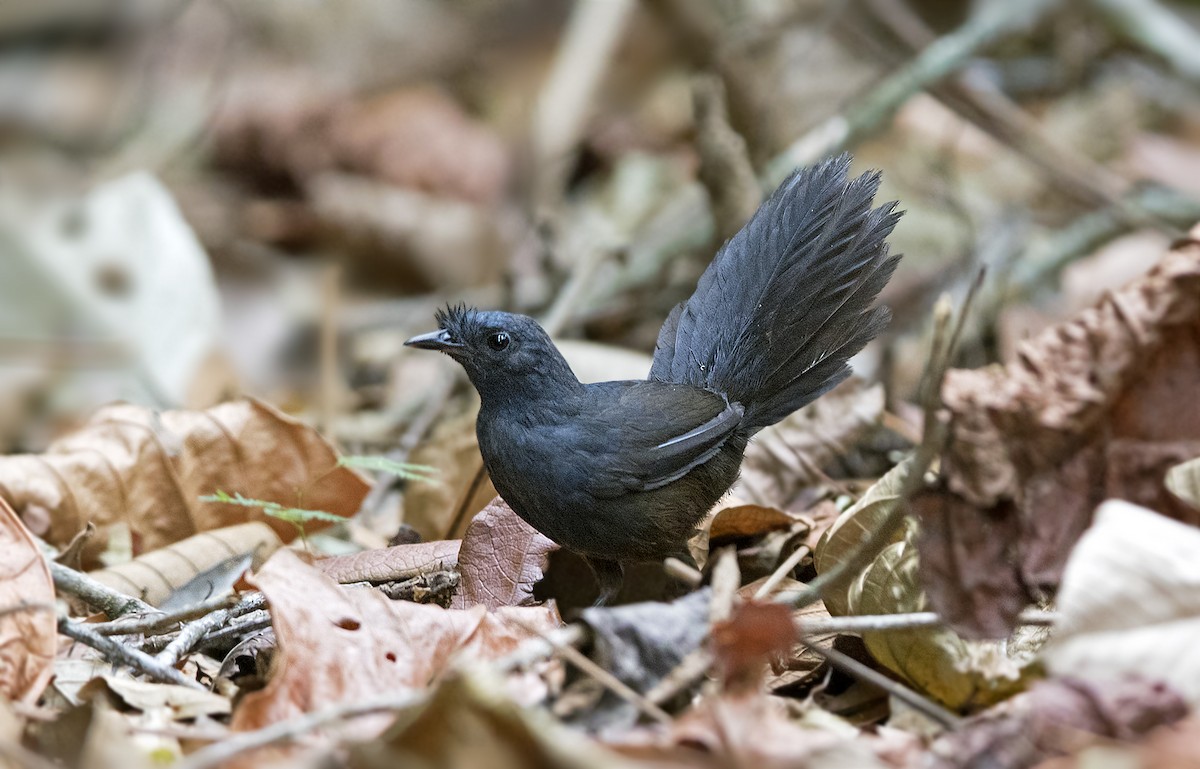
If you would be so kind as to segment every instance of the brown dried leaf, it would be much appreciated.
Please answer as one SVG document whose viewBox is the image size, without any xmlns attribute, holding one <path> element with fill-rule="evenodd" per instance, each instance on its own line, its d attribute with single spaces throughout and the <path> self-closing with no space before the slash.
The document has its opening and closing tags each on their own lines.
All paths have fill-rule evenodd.
<svg viewBox="0 0 1200 769">
<path fill-rule="evenodd" d="M 55 442 L 44 454 L 0 457 L 0 490 L 26 520 L 39 522 L 38 533 L 53 544 L 63 545 L 90 520 L 102 528 L 119 522 L 127 524 L 144 551 L 156 549 L 198 533 L 252 520 L 265 521 L 286 542 L 297 536 L 295 526 L 251 508 L 199 500 L 219 490 L 306 509 L 317 509 L 348 517 L 356 512 L 369 487 L 355 471 L 337 467 L 336 451 L 313 429 L 257 400 L 224 403 L 206 411 L 154 411 L 126 404 L 103 408 L 80 430 Z M 314 520 L 306 528 L 316 530 L 328 525 Z"/>
<path fill-rule="evenodd" d="M 447 675 L 429 701 L 399 715 L 394 724 L 380 738 L 352 747 L 347 765 L 352 769 L 392 769 L 396 767 L 477 767 L 491 769 L 628 769 L 643 765 L 624 760 L 578 732 L 567 728 L 541 710 L 523 707 L 505 696 L 501 682 L 476 671 L 468 670 Z"/>
<path fill-rule="evenodd" d="M 372 582 L 377 583 L 407 579 L 431 571 L 452 567 L 458 560 L 461 540 L 442 540 L 431 542 L 408 544 L 369 550 L 349 555 L 326 558 L 316 561 L 315 566 L 332 579 L 343 584 L 357 582 Z"/>
<path fill-rule="evenodd" d="M 540 580 L 548 563 L 549 553 L 558 549 L 558 545 L 525 522 L 501 498 L 497 497 L 473 519 L 464 537 L 459 554 L 459 568 L 463 583 L 453 599 L 452 608 L 461 609 L 479 604 L 490 608 L 524 605 L 533 601 L 533 585 Z"/>
<path fill-rule="evenodd" d="M 1148 274 L 1069 321 L 1051 328 L 1019 348 L 1018 359 L 1005 366 L 948 372 L 942 395 L 950 415 L 950 440 L 942 461 L 947 489 L 936 493 L 956 496 L 943 509 L 978 508 L 994 521 L 1009 519 L 1016 525 L 1003 525 L 1005 541 L 998 544 L 960 520 L 939 539 L 925 539 L 925 544 L 957 551 L 959 568 L 952 574 L 929 574 L 930 596 L 937 611 L 956 615 L 961 630 L 991 636 L 1012 617 L 1008 601 L 993 614 L 960 611 L 964 604 L 986 609 L 988 597 L 956 595 L 971 587 L 1020 586 L 1026 602 L 1057 583 L 1070 548 L 1086 527 L 1097 504 L 1106 497 L 1124 498 L 1190 522 L 1200 522 L 1200 515 L 1167 492 L 1162 481 L 1169 467 L 1200 453 L 1200 400 L 1195 399 L 1195 382 L 1200 380 L 1200 242 L 1191 240 L 1168 252 Z M 976 553 L 982 545 L 992 553 L 1007 550 L 1005 564 Z M 1004 579 L 976 572 L 995 567 L 1012 571 Z M 937 554 L 930 551 L 929 564 L 937 563 Z"/>
<path fill-rule="evenodd" d="M 720 509 L 713 519 L 709 529 L 709 541 L 759 536 L 774 531 L 786 530 L 796 523 L 796 519 L 784 512 L 775 508 L 749 504 L 740 504 Z"/>
<path fill-rule="evenodd" d="M 547 631 L 560 625 L 555 610 L 545 607 L 509 607 L 489 614 L 482 605 L 463 611 L 388 599 L 377 590 L 368 588 L 343 588 L 288 550 L 279 551 L 251 580 L 267 595 L 278 645 L 275 670 L 266 688 L 245 697 L 235 711 L 232 725 L 235 730 L 251 730 L 334 704 L 428 686 L 456 656 L 490 660 L 509 652 L 533 633 Z"/>
<path fill-rule="evenodd" d="M 714 651 L 727 690 L 755 690 L 761 682 L 767 663 L 789 655 L 797 639 L 797 630 L 792 617 L 792 610 L 782 603 L 745 601 L 738 604 L 728 619 L 714 624 L 712 628 Z"/>
<path fill-rule="evenodd" d="M 0 496 L 0 613 L 12 609 L 11 613 L 0 614 L 0 698 L 34 704 L 50 679 L 57 645 L 57 625 L 53 609 L 55 594 L 49 570 L 34 539 L 5 500 Z M 17 609 L 22 604 L 32 604 L 30 609 Z"/>
</svg>

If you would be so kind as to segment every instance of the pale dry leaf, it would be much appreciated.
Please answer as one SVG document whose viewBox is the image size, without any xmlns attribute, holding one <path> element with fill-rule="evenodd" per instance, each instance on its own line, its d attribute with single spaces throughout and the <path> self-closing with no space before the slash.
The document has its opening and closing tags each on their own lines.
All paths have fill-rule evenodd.
<svg viewBox="0 0 1200 769">
<path fill-rule="evenodd" d="M 156 607 L 168 599 L 187 602 L 190 593 L 181 589 L 187 586 L 196 588 L 195 601 L 212 597 L 230 589 L 238 575 L 227 575 L 223 567 L 233 562 L 244 563 L 243 571 L 255 563 L 262 563 L 283 544 L 275 531 L 265 523 L 256 521 L 203 532 L 173 544 L 147 552 L 125 563 L 92 572 L 88 576 L 124 594 L 138 597 Z M 203 573 L 202 586 L 192 582 Z"/>
<path fill-rule="evenodd" d="M 0 490 L 23 517 L 44 522 L 40 534 L 52 544 L 63 545 L 90 521 L 103 529 L 118 522 L 127 524 L 144 551 L 156 549 L 201 532 L 253 520 L 266 522 L 284 542 L 296 537 L 296 527 L 253 508 L 199 500 L 219 490 L 291 506 L 348 516 L 356 512 L 369 487 L 359 473 L 337 466 L 337 453 L 315 430 L 264 403 L 246 400 L 225 403 L 204 411 L 155 411 L 131 405 L 110 406 L 98 412 L 83 428 L 53 443 L 44 454 L 0 457 Z M 306 526 L 312 531 L 329 525 L 315 520 Z"/>
<path fill-rule="evenodd" d="M 1061 618 L 1044 652 L 1047 667 L 1056 674 L 1105 681 L 1131 674 L 1165 682 L 1181 693 L 1193 707 L 1200 705 L 1200 649 L 1195 642 L 1200 632 L 1200 531 L 1130 503 L 1116 500 L 1105 502 L 1097 511 L 1095 522 L 1079 541 L 1068 562 L 1056 603 Z"/>
<path fill-rule="evenodd" d="M 1043 629 L 1022 628 L 1013 637 L 997 641 L 975 641 L 962 638 L 949 628 L 930 628 L 865 632 L 861 634 L 868 650 L 881 665 L 904 678 L 914 687 L 955 710 L 974 709 L 995 703 L 1023 688 L 1036 670 L 1036 650 L 1045 633 Z M 850 607 L 850 614 L 873 615 L 929 611 L 929 607 L 919 581 L 917 549 L 910 539 L 889 545 L 872 563 L 855 586 Z"/>
<path fill-rule="evenodd" d="M 458 561 L 462 582 L 453 599 L 452 608 L 461 609 L 480 604 L 490 608 L 528 604 L 533 601 L 533 586 L 542 578 L 550 553 L 559 546 L 523 520 L 501 498 L 497 497 L 473 519 L 463 539 Z"/>
<path fill-rule="evenodd" d="M 35 703 L 51 677 L 57 644 L 57 629 L 54 609 L 55 593 L 49 570 L 35 541 L 5 499 L 0 496 L 0 697 L 27 703 Z M 19 608 L 28 603 L 29 608 Z"/>
<path fill-rule="evenodd" d="M 733 539 L 759 536 L 774 531 L 787 530 L 799 520 L 778 509 L 754 504 L 736 504 L 729 506 L 722 506 L 716 514 L 709 528 L 709 540 Z"/>
<path fill-rule="evenodd" d="M 882 521 L 899 499 L 899 493 L 906 480 L 911 462 L 911 457 L 897 465 L 869 488 L 857 502 L 845 510 L 823 534 L 814 551 L 814 564 L 818 573 L 822 573 L 853 556 L 859 546 Z M 843 579 L 830 585 L 825 592 L 825 604 L 835 617 L 850 613 L 851 592 L 860 574 L 849 574 Z M 900 540 L 905 533 L 898 530 L 895 539 Z"/>
<path fill-rule="evenodd" d="M 523 639 L 559 626 L 556 611 L 546 607 L 511 608 L 500 614 L 489 613 L 480 605 L 467 610 L 446 610 L 436 606 L 389 600 L 374 588 L 340 586 L 288 550 L 280 550 L 251 580 L 266 594 L 278 643 L 276 662 L 268 687 L 245 697 L 234 712 L 232 725 L 235 730 L 250 730 L 335 704 L 427 687 L 458 655 L 488 660 L 512 650 Z"/>
<path fill-rule="evenodd" d="M 457 563 L 462 542 L 458 540 L 440 540 L 368 550 L 348 555 L 320 559 L 314 564 L 322 572 L 339 583 L 368 582 L 379 583 L 407 579 L 427 572 L 454 567 Z"/>
<path fill-rule="evenodd" d="M 867 386 L 861 380 L 851 379 L 823 397 L 796 412 L 778 424 L 760 431 L 747 448 L 736 493 L 750 503 L 787 509 L 801 489 L 822 480 L 818 469 L 842 454 L 880 421 L 884 407 L 884 392 L 881 385 Z"/>
<path fill-rule="evenodd" d="M 1166 487 L 1180 499 L 1200 510 L 1200 458 L 1196 458 L 1172 467 L 1167 473 L 1165 481 Z"/>
<path fill-rule="evenodd" d="M 166 712 L 172 720 L 190 720 L 203 716 L 223 716 L 231 711 L 231 700 L 210 691 L 169 684 L 136 680 L 129 677 L 109 674 L 99 677 L 82 689 L 81 696 L 88 698 L 93 692 L 94 687 L 103 686 L 129 707 L 145 712 Z"/>
</svg>

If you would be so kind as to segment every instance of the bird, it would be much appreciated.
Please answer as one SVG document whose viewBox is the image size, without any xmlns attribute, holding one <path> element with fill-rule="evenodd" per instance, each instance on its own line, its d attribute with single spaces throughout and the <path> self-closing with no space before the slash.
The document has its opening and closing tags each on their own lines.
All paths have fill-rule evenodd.
<svg viewBox="0 0 1200 769">
<path fill-rule="evenodd" d="M 842 154 L 793 172 L 761 205 L 746 224 L 719 249 L 688 299 L 673 307 L 659 333 L 647 379 L 582 384 L 540 324 L 529 316 L 454 305 L 436 312 L 437 330 L 407 339 L 407 346 L 443 352 L 460 364 L 481 398 L 476 430 L 484 464 L 501 498 L 525 521 L 563 547 L 585 558 L 600 586 L 597 606 L 612 602 L 621 588 L 626 563 L 678 557 L 690 563 L 686 544 L 708 512 L 735 485 L 748 441 L 757 433 L 823 395 L 851 374 L 848 361 L 889 324 L 890 311 L 875 302 L 901 257 L 889 253 L 888 238 L 901 216 L 896 201 L 873 206 L 882 176 L 877 170 L 850 179 L 851 155 Z"/>
</svg>

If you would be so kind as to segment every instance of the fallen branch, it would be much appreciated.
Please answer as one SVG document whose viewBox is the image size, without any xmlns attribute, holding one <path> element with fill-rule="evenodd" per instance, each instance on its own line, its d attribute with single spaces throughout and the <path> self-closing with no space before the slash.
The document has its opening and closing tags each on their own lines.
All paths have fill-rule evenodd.
<svg viewBox="0 0 1200 769">
<path fill-rule="evenodd" d="M 58 623 L 58 632 L 100 652 L 108 662 L 128 666 L 152 679 L 160 682 L 178 685 L 193 689 L 205 690 L 200 684 L 188 678 L 173 667 L 165 664 L 141 651 L 124 645 L 108 636 L 100 635 L 82 623 L 74 622 L 64 617 L 60 617 Z"/>
<path fill-rule="evenodd" d="M 121 593 L 93 579 L 85 574 L 53 561 L 47 561 L 57 591 L 77 597 L 92 607 L 101 611 L 112 620 L 125 615 L 135 613 L 149 615 L 160 614 L 159 610 L 141 600 Z"/>
</svg>

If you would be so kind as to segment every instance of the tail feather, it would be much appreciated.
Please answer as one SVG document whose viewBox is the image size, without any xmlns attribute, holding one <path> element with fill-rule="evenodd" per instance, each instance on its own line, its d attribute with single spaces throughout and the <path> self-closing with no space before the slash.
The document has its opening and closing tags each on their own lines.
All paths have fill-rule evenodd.
<svg viewBox="0 0 1200 769">
<path fill-rule="evenodd" d="M 823 394 L 850 375 L 847 361 L 886 326 L 890 315 L 886 309 L 871 306 L 895 269 L 899 255 L 889 255 L 886 240 L 899 218 L 894 202 L 871 208 L 881 178 L 874 172 L 848 180 L 850 156 L 845 154 L 792 174 L 742 229 L 721 249 L 699 281 L 693 296 L 673 310 L 660 332 L 650 378 L 691 384 L 718 391 L 745 407 L 744 424 L 755 430 L 773 423 Z"/>
</svg>

